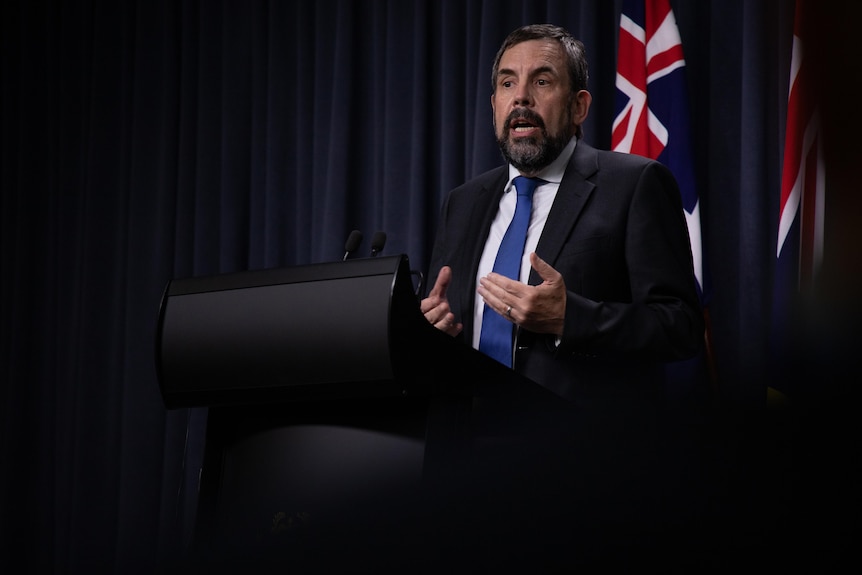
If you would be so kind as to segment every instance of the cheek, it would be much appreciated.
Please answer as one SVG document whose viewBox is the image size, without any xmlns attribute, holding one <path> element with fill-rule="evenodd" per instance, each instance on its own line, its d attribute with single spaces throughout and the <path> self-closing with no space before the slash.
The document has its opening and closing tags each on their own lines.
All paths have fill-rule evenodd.
<svg viewBox="0 0 862 575">
<path fill-rule="evenodd" d="M 493 127 L 495 135 L 501 135 L 502 128 L 505 124 L 505 114 L 502 118 L 495 110 L 492 115 Z"/>
<path fill-rule="evenodd" d="M 565 131 L 568 127 L 567 115 L 558 109 L 543 115 L 546 123 L 546 127 L 552 135 L 559 135 L 560 131 Z"/>
<path fill-rule="evenodd" d="M 499 132 L 505 124 L 506 118 L 511 110 L 510 104 L 498 96 L 497 98 L 492 97 L 491 102 L 493 127 L 494 127 L 495 132 Z"/>
</svg>

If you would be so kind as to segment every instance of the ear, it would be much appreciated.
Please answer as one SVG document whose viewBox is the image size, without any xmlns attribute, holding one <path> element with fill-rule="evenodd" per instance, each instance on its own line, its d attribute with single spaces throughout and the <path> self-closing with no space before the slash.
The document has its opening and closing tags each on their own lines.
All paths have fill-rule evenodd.
<svg viewBox="0 0 862 575">
<path fill-rule="evenodd" d="M 491 111 L 491 117 L 492 127 L 494 132 L 495 138 L 497 133 L 496 117 L 495 94 L 496 93 L 492 93 L 490 97 Z"/>
<path fill-rule="evenodd" d="M 587 117 L 592 99 L 591 93 L 586 90 L 580 90 L 575 96 L 572 102 L 572 120 L 574 124 L 578 126 L 583 124 Z"/>
</svg>

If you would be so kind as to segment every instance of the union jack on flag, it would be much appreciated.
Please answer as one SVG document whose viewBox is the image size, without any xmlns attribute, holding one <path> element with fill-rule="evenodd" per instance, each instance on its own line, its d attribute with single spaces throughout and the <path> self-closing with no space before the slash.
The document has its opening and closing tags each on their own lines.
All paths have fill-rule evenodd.
<svg viewBox="0 0 862 575">
<path fill-rule="evenodd" d="M 788 320 L 796 295 L 807 291 L 813 284 L 823 257 L 825 194 L 825 174 L 820 127 L 820 119 L 813 76 L 816 72 L 813 61 L 806 57 L 805 1 L 797 0 L 795 11 L 781 185 L 775 272 L 773 292 L 772 344 L 774 353 L 787 353 L 783 348 L 788 328 Z"/>
<path fill-rule="evenodd" d="M 707 310 L 708 290 L 705 285 L 705 270 L 702 246 L 699 200 L 696 188 L 692 152 L 688 96 L 685 74 L 685 61 L 679 32 L 669 0 L 624 0 L 620 20 L 618 59 L 616 81 L 616 116 L 613 123 L 611 143 L 613 150 L 641 155 L 658 160 L 672 171 L 679 186 L 689 234 L 695 279 L 706 322 L 704 337 L 704 355 L 685 362 L 676 362 L 667 367 L 668 382 L 684 394 L 697 387 L 698 373 L 704 368 L 712 381 L 716 380 L 711 341 L 711 329 Z"/>
<path fill-rule="evenodd" d="M 616 81 L 616 115 L 613 125 L 611 145 L 613 150 L 641 155 L 657 160 L 669 167 L 679 184 L 688 227 L 697 285 L 702 303 L 704 303 L 704 271 L 698 194 L 696 190 L 691 145 L 689 108 L 685 72 L 685 63 L 680 36 L 669 0 L 624 0 L 620 19 L 618 59 Z"/>
<path fill-rule="evenodd" d="M 819 111 L 811 88 L 814 84 L 810 77 L 814 71 L 810 62 L 804 58 L 805 45 L 802 27 L 803 1 L 798 1 L 796 8 L 791 63 L 781 187 L 779 222 L 776 256 L 780 267 L 790 268 L 791 272 L 788 277 L 796 276 L 789 286 L 803 291 L 809 287 L 815 276 L 822 259 L 823 248 L 825 186 L 825 174 L 821 145 Z"/>
</svg>

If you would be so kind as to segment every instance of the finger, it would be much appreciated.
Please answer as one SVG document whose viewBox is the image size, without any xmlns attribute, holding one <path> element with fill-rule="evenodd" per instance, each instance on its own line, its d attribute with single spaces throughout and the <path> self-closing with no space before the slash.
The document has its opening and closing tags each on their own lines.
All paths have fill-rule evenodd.
<svg viewBox="0 0 862 575">
<path fill-rule="evenodd" d="M 558 271 L 536 254 L 536 252 L 532 252 L 530 255 L 531 266 L 535 269 L 540 278 L 544 281 L 554 281 L 562 275 Z"/>
<path fill-rule="evenodd" d="M 485 290 L 483 297 L 489 295 L 502 302 L 509 302 L 519 299 L 523 296 L 523 292 L 527 286 L 521 282 L 496 273 L 492 273 L 480 279 L 480 287 Z"/>
<path fill-rule="evenodd" d="M 495 278 L 482 278 L 477 291 L 489 308 L 504 317 L 510 321 L 515 321 L 511 315 L 521 296 L 506 289 L 505 285 L 515 289 L 520 289 L 524 285 L 503 276 L 498 276 L 499 281 L 495 282 Z"/>
<path fill-rule="evenodd" d="M 438 275 L 433 288 L 427 297 L 421 300 L 420 305 L 420 309 L 430 323 L 436 325 L 447 321 L 447 316 L 454 320 L 454 315 L 451 311 L 446 293 L 451 280 L 451 269 L 445 266 Z"/>
<path fill-rule="evenodd" d="M 447 300 L 441 300 L 429 297 L 422 301 L 420 305 L 420 309 L 427 321 L 432 324 L 436 325 L 446 320 L 447 316 L 451 315 L 454 317 L 452 313 Z"/>
<path fill-rule="evenodd" d="M 425 318 L 436 328 L 450 335 L 455 336 L 463 329 L 463 324 L 455 321 L 455 317 L 453 313 L 448 311 L 445 314 L 439 315 L 434 319 L 430 318 L 428 313 Z M 442 305 L 437 308 L 438 311 L 444 308 L 448 310 L 448 307 Z"/>
<path fill-rule="evenodd" d="M 442 266 L 436 280 L 434 286 L 429 295 L 429 296 L 444 299 L 446 298 L 446 293 L 452 277 L 450 266 Z"/>
<path fill-rule="evenodd" d="M 451 336 L 457 336 L 461 332 L 463 328 L 463 324 L 454 321 L 454 315 L 453 318 L 446 326 L 439 328 L 446 333 Z"/>
</svg>

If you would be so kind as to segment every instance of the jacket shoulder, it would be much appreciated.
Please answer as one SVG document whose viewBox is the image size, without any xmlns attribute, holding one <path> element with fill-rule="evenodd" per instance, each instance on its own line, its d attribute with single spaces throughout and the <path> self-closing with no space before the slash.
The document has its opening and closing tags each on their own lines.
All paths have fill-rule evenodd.
<svg viewBox="0 0 862 575">
<path fill-rule="evenodd" d="M 478 175 L 466 181 L 452 191 L 457 191 L 467 189 L 488 189 L 498 185 L 505 180 L 508 174 L 508 167 L 505 165 L 501 165 Z"/>
</svg>

